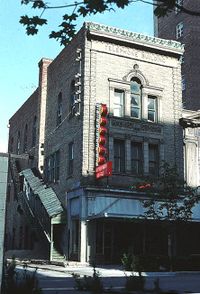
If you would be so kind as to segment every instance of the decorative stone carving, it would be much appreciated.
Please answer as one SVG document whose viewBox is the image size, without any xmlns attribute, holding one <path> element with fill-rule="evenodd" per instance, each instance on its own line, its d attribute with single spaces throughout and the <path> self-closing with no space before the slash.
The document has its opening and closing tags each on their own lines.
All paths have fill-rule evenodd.
<svg viewBox="0 0 200 294">
<path fill-rule="evenodd" d="M 124 120 L 115 118 L 111 118 L 110 122 L 110 126 L 114 128 L 115 127 L 117 127 L 135 130 L 137 131 L 141 131 L 158 133 L 162 133 L 162 126 L 146 122 L 137 122 L 129 120 Z"/>
<path fill-rule="evenodd" d="M 164 47 L 169 48 L 178 49 L 182 51 L 184 50 L 184 45 L 179 42 L 172 40 L 167 40 L 150 36 L 144 35 L 142 34 L 121 29 L 100 24 L 97 23 L 87 22 L 86 21 L 85 26 L 88 30 L 94 31 L 101 32 L 108 34 L 108 33 L 114 35 L 121 37 L 125 37 L 127 39 L 134 41 L 139 41 L 142 43 L 148 43 L 152 45 L 155 45 Z"/>
</svg>

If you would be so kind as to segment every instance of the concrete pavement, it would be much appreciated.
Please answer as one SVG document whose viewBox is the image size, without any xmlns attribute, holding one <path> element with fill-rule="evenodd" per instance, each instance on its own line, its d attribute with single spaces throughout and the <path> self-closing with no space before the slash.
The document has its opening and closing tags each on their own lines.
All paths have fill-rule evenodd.
<svg viewBox="0 0 200 294">
<path fill-rule="evenodd" d="M 50 264 L 38 264 L 27 262 L 28 269 L 33 270 L 38 267 L 38 273 L 39 283 L 42 289 L 44 294 L 52 294 L 57 293 L 62 294 L 66 293 L 68 294 L 75 293 L 79 293 L 74 289 L 75 285 L 75 281 L 71 274 L 76 274 L 80 276 L 93 276 L 93 267 L 86 264 L 74 263 L 70 263 L 65 266 Z M 180 294 L 185 293 L 196 293 L 200 294 L 200 272 L 185 272 L 145 272 L 141 274 L 146 277 L 145 288 L 149 290 L 154 290 L 154 283 L 156 279 L 159 279 L 159 283 L 160 287 L 163 291 L 168 291 L 173 290 Z M 119 289 L 123 289 L 126 281 L 126 276 L 134 275 L 138 275 L 138 272 L 132 273 L 133 272 L 124 271 L 121 266 L 97 266 L 96 270 L 101 278 L 105 288 L 119 291 Z"/>
</svg>

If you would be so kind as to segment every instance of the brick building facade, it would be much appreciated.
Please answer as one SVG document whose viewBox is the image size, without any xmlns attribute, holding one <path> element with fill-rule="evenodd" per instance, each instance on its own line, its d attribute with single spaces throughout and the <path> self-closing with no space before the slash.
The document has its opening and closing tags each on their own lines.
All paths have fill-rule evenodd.
<svg viewBox="0 0 200 294">
<path fill-rule="evenodd" d="M 200 32 L 200 19 L 198 16 L 190 15 L 176 9 L 164 17 L 158 18 L 160 19 L 155 18 L 155 35 L 160 38 L 176 40 L 184 44 L 185 51 L 181 60 L 182 74 L 183 106 L 185 109 L 196 110 L 200 110 L 199 87 L 199 78 L 200 74 L 199 67 L 200 61 L 199 52 L 200 38 L 199 39 Z M 196 11 L 200 11 L 200 2 L 193 0 L 181 0 L 177 1 L 177 2 L 190 10 Z"/>
<path fill-rule="evenodd" d="M 20 168 L 21 184 L 21 191 L 32 212 L 36 214 L 48 242 L 49 258 L 53 260 L 55 252 L 69 260 L 105 262 L 119 262 L 121 255 L 131 246 L 137 254 L 146 253 L 151 254 L 156 253 L 167 254 L 167 236 L 162 232 L 162 228 L 150 222 L 145 225 L 139 219 L 144 213 L 142 202 L 147 196 L 133 188 L 134 185 L 147 179 L 156 180 L 160 173 L 163 160 L 177 166 L 180 174 L 183 178 L 183 144 L 182 129 L 179 124 L 179 119 L 182 115 L 181 66 L 179 60 L 184 50 L 180 43 L 147 36 L 93 23 L 86 23 L 72 41 L 52 62 L 43 60 L 45 73 L 43 76 L 40 62 L 40 82 L 38 90 L 12 118 L 10 122 L 9 150 L 27 157 L 26 167 Z M 96 142 L 98 108 L 102 103 L 107 105 L 109 122 L 107 142 L 107 159 L 113 163 L 112 176 L 97 180 L 95 176 L 97 141 Z M 18 143 L 22 131 L 29 122 L 34 126 L 33 121 L 36 114 L 39 119 L 37 125 L 36 140 L 37 144 L 32 155 L 32 148 L 29 143 L 26 151 L 15 142 L 15 151 L 11 147 L 14 139 Z M 37 215 L 38 201 L 44 209 Z M 23 111 L 30 101 L 29 107 L 22 116 Z M 179 248 L 182 241 L 181 237 L 177 242 Z M 63 220 L 63 210 L 68 221 Z M 41 87 L 41 79 L 45 83 Z M 47 194 L 45 189 L 50 189 Z"/>
</svg>

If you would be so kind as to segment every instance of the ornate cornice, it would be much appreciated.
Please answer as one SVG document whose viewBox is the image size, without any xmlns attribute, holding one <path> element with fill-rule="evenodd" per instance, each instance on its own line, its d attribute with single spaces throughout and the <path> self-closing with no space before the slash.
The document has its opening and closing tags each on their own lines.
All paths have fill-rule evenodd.
<svg viewBox="0 0 200 294">
<path fill-rule="evenodd" d="M 151 36 L 149 36 L 139 33 L 129 31 L 114 27 L 108 26 L 102 24 L 90 22 L 85 22 L 85 27 L 91 34 L 94 33 L 101 35 L 113 37 L 111 38 L 116 39 L 122 39 L 128 41 L 145 46 L 153 47 L 162 50 L 172 51 L 176 53 L 182 54 L 184 50 L 184 45 L 179 42 L 172 40 L 163 39 Z"/>
</svg>

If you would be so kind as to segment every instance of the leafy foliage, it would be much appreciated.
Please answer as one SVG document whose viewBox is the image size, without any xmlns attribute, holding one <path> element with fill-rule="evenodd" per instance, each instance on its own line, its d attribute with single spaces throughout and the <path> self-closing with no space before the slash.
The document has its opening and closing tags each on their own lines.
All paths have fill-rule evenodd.
<svg viewBox="0 0 200 294">
<path fill-rule="evenodd" d="M 16 262 L 14 256 L 12 260 L 6 267 L 5 275 L 3 283 L 3 293 L 8 294 L 20 294 L 24 293 L 29 294 L 29 293 L 40 294 L 42 293 L 41 289 L 38 287 L 38 283 L 36 275 L 37 272 L 37 268 L 33 273 L 30 273 L 27 269 L 27 267 L 25 263 L 24 265 L 24 269 L 20 272 L 16 270 Z"/>
<path fill-rule="evenodd" d="M 82 278 L 78 275 L 77 274 L 73 274 L 73 276 L 75 280 L 75 288 L 80 291 L 90 291 L 93 293 L 102 293 L 103 291 L 103 284 L 98 272 L 96 270 L 95 266 L 93 266 L 93 276 L 85 276 Z"/>
<path fill-rule="evenodd" d="M 159 220 L 180 221 L 186 221 L 192 218 L 192 208 L 199 202 L 200 198 L 196 190 L 186 185 L 186 183 L 180 178 L 176 167 L 171 167 L 166 162 L 163 166 L 163 171 L 159 180 L 154 186 L 153 191 L 149 190 L 148 193 L 150 199 L 143 202 L 144 207 L 146 210 L 145 214 L 147 218 L 155 219 Z"/>
<path fill-rule="evenodd" d="M 21 5 L 30 5 L 32 9 L 35 9 L 41 12 L 40 16 L 36 16 L 30 17 L 26 15 L 25 16 L 21 16 L 20 23 L 24 25 L 26 29 L 26 33 L 29 35 L 34 35 L 38 33 L 38 27 L 40 27 L 47 24 L 47 19 L 42 17 L 45 11 L 49 9 L 73 9 L 71 12 L 63 14 L 63 22 L 59 26 L 60 29 L 57 31 L 52 31 L 48 37 L 53 38 L 60 42 L 61 45 L 67 45 L 75 34 L 76 32 L 76 22 L 80 16 L 85 17 L 88 15 L 94 15 L 98 13 L 104 13 L 105 11 L 109 11 L 117 9 L 123 9 L 129 5 L 134 4 L 135 0 L 84 0 L 79 2 L 75 0 L 70 4 L 64 4 L 67 3 L 63 1 L 63 5 L 54 5 L 49 4 L 54 1 L 48 2 L 41 0 L 21 0 Z M 200 11 L 193 11 L 181 5 L 177 4 L 176 0 L 158 0 L 156 4 L 147 1 L 139 0 L 155 6 L 154 13 L 157 17 L 162 17 L 169 14 L 176 7 L 181 11 L 185 13 L 193 15 L 200 16 Z"/>
</svg>

